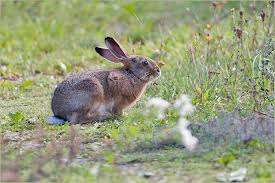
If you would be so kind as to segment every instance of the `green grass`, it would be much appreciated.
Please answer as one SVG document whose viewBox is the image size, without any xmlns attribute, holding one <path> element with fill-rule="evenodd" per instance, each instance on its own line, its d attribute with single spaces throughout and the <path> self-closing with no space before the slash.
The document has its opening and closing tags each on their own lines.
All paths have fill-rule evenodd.
<svg viewBox="0 0 275 183">
<path fill-rule="evenodd" d="M 26 136 L 35 132 L 39 123 L 49 135 L 44 140 L 42 149 L 29 152 L 18 165 L 23 170 L 18 173 L 23 180 L 33 180 L 73 182 L 80 180 L 81 182 L 101 180 L 107 182 L 114 180 L 118 182 L 130 180 L 141 182 L 165 180 L 175 182 L 181 180 L 198 182 L 213 181 L 217 172 L 234 170 L 238 167 L 247 165 L 249 177 L 250 182 L 270 181 L 274 163 L 271 152 L 261 148 L 255 150 L 254 146 L 223 149 L 199 155 L 186 155 L 187 152 L 173 146 L 158 150 L 148 144 L 150 151 L 132 152 L 140 142 L 150 142 L 153 131 L 163 126 L 175 126 L 177 118 L 172 112 L 166 120 L 160 121 L 153 118 L 145 118 L 142 114 L 147 97 L 160 97 L 172 102 L 183 93 L 190 96 L 196 108 L 195 114 L 189 117 L 191 121 L 208 121 L 220 112 L 238 110 L 242 116 L 248 116 L 255 111 L 264 113 L 274 102 L 274 40 L 270 26 L 271 5 L 267 2 L 226 2 L 222 8 L 219 4 L 215 9 L 211 2 L 157 1 L 148 2 L 138 1 L 120 1 L 116 2 L 86 1 L 73 0 L 69 1 L 15 1 L 1 0 L 0 5 L 0 119 L 2 141 L 8 133 L 22 136 L 22 142 L 9 141 L 1 144 L 10 162 L 17 157 L 22 144 L 29 140 Z M 55 85 L 69 73 L 89 69 L 119 67 L 97 56 L 94 50 L 94 45 L 102 45 L 106 35 L 115 37 L 129 53 L 145 55 L 166 63 L 162 68 L 162 75 L 158 80 L 156 85 L 152 85 L 147 89 L 146 93 L 134 108 L 128 110 L 124 117 L 107 121 L 103 124 L 78 126 L 83 141 L 89 141 L 79 156 L 89 158 L 86 163 L 60 167 L 52 160 L 42 166 L 48 174 L 39 174 L 32 165 L 47 146 L 52 140 L 51 136 L 58 139 L 68 133 L 69 126 L 48 126 L 44 120 L 51 115 L 50 102 Z M 232 150 L 237 151 L 232 160 L 219 160 L 227 165 L 217 165 L 217 159 L 224 157 L 220 153 L 229 154 Z M 89 149 L 92 141 L 105 144 L 94 152 Z M 148 180 L 138 173 L 145 171 L 154 172 Z M 100 174 L 95 175 L 89 170 L 98 164 Z M 264 23 L 259 15 L 262 9 L 266 14 Z M 257 167 L 261 156 L 265 159 L 262 167 Z M 138 161 L 136 167 L 131 163 L 119 164 L 132 160 Z M 234 27 L 242 31 L 241 37 L 235 34 Z M 66 154 L 68 150 L 65 146 L 62 150 Z M 3 170 L 10 167 L 1 164 Z M 243 18 L 240 17 L 240 8 L 243 12 Z M 256 5 L 254 11 L 252 5 Z M 243 152 L 249 151 L 248 155 Z"/>
</svg>

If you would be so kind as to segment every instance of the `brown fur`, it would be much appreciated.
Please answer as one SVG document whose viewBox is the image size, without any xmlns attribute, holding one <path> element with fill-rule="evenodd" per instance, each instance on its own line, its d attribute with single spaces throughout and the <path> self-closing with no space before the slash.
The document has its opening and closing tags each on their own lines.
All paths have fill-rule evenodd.
<svg viewBox="0 0 275 183">
<path fill-rule="evenodd" d="M 55 90 L 52 100 L 52 109 L 55 116 L 69 121 L 72 123 L 86 122 L 101 121 L 115 115 L 121 115 L 124 109 L 133 105 L 138 100 L 145 90 L 149 81 L 158 76 L 160 71 L 155 62 L 145 57 L 135 56 L 130 57 L 121 49 L 117 43 L 113 44 L 113 39 L 109 37 L 110 41 L 108 47 L 112 51 L 110 44 L 115 46 L 116 55 L 107 49 L 98 48 L 97 52 L 102 56 L 113 62 L 123 62 L 124 67 L 107 71 L 106 70 L 90 71 L 71 75 L 65 80 L 59 84 Z M 149 64 L 143 67 L 141 63 L 148 59 Z M 120 58 L 116 58 L 122 54 L 124 55 Z M 134 57 L 139 62 L 133 61 Z M 101 55 L 100 51 L 104 51 Z"/>
</svg>

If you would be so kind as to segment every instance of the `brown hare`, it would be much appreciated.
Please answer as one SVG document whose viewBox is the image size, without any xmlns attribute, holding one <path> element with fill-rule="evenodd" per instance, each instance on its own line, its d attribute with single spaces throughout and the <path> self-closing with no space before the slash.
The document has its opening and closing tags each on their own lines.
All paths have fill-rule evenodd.
<svg viewBox="0 0 275 183">
<path fill-rule="evenodd" d="M 122 114 L 124 109 L 133 105 L 138 100 L 145 90 L 149 82 L 160 76 L 160 70 L 156 62 L 144 56 L 140 56 L 128 55 L 112 37 L 105 37 L 105 43 L 108 48 L 102 48 L 96 47 L 95 50 L 101 56 L 110 61 L 117 63 L 122 63 L 123 67 L 110 70 L 104 70 L 88 71 L 81 73 L 71 75 L 57 86 L 54 92 L 51 105 L 54 116 L 48 118 L 48 122 L 51 124 L 64 124 L 66 120 L 73 124 L 76 123 L 80 123 L 100 121 L 110 117 Z"/>
</svg>

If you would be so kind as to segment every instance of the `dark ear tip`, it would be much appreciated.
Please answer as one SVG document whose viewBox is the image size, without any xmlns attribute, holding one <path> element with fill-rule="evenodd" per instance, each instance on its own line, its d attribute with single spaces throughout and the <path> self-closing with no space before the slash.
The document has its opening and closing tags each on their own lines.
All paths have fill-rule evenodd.
<svg viewBox="0 0 275 183">
<path fill-rule="evenodd" d="M 101 48 L 97 47 L 95 47 L 95 51 L 100 54 L 101 50 Z"/>
<path fill-rule="evenodd" d="M 105 41 L 110 41 L 115 40 L 113 38 L 108 36 L 109 37 L 105 37 Z"/>
</svg>

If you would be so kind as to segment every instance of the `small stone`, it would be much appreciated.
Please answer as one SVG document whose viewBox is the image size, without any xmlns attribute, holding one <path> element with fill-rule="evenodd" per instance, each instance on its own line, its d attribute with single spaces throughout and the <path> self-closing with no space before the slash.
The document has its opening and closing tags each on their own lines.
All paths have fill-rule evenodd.
<svg viewBox="0 0 275 183">
<path fill-rule="evenodd" d="M 216 181 L 221 182 L 242 182 L 246 180 L 247 169 L 245 168 L 241 168 L 236 171 L 234 171 L 230 173 L 221 173 L 216 176 Z"/>
<path fill-rule="evenodd" d="M 232 182 L 241 182 L 245 181 L 247 172 L 247 169 L 245 168 L 241 168 L 238 170 L 230 173 L 229 177 L 229 181 Z"/>
<path fill-rule="evenodd" d="M 154 175 L 152 172 L 139 172 L 139 176 L 141 176 L 145 178 L 149 178 Z"/>
</svg>

